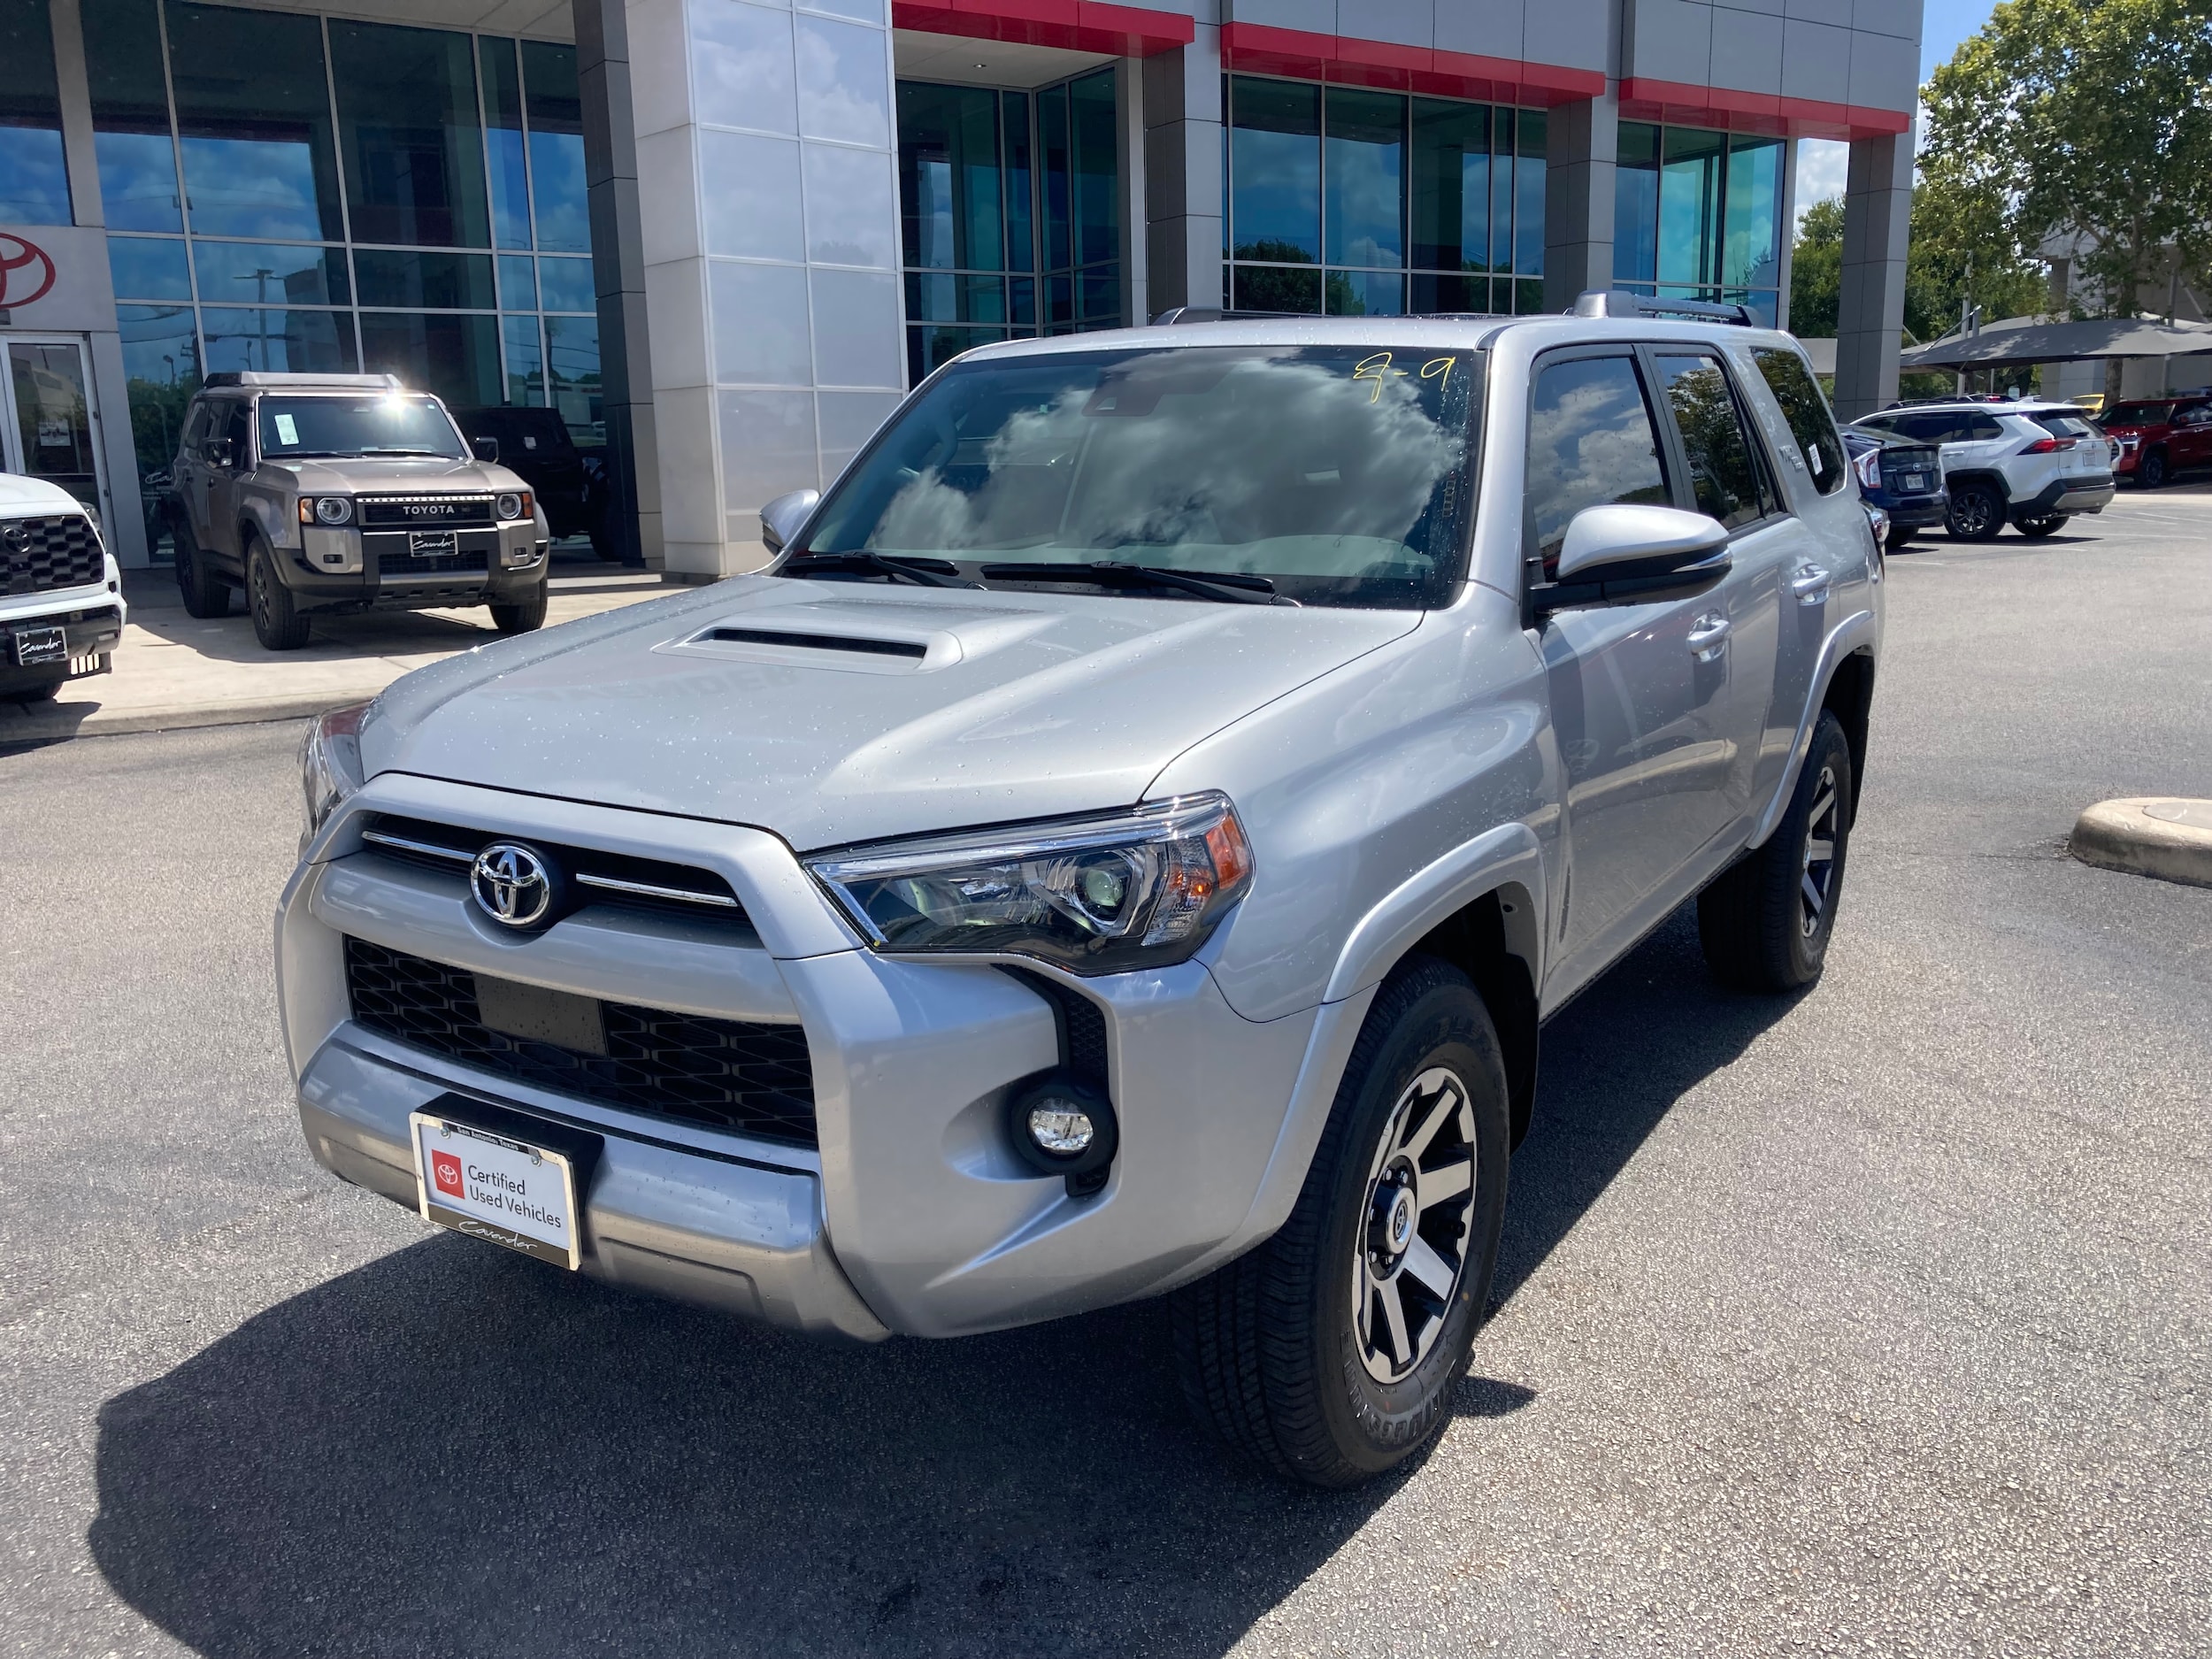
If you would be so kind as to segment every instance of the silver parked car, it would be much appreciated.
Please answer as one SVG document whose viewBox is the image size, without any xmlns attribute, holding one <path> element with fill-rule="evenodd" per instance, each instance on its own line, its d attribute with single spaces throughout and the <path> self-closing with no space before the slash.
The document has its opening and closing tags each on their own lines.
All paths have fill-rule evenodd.
<svg viewBox="0 0 2212 1659">
<path fill-rule="evenodd" d="M 188 411 L 173 469 L 166 517 L 174 538 L 176 576 L 188 614 L 200 618 L 227 615 L 233 587 L 243 587 L 257 639 L 269 650 L 296 649 L 308 642 L 313 614 L 487 605 L 499 633 L 531 632 L 544 623 L 549 542 L 546 518 L 522 479 L 500 465 L 494 440 L 465 441 L 441 402 L 388 376 L 227 372 L 209 374 Z"/>
<path fill-rule="evenodd" d="M 1296 1479 L 1347 1485 L 1398 1463 L 1439 1428 L 1486 1310 L 1514 1148 L 1528 1129 L 1541 1022 L 1692 896 L 1713 969 L 1753 991 L 1802 987 L 1821 975 L 1845 872 L 1881 628 L 1883 565 L 1827 406 L 1788 336 L 1594 294 L 1576 316 L 1540 319 L 1297 319 L 1195 323 L 986 347 L 933 374 L 828 491 L 771 504 L 772 569 L 437 664 L 313 729 L 303 753 L 308 829 L 278 920 L 280 994 L 306 1138 L 325 1167 L 445 1225 L 582 1271 L 819 1333 L 957 1337 L 1170 1293 L 1190 1399 L 1233 1448 Z"/>
</svg>

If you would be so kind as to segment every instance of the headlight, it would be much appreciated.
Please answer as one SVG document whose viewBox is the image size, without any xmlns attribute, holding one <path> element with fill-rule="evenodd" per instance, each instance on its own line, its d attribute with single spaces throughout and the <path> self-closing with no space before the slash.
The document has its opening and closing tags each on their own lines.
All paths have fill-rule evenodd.
<svg viewBox="0 0 2212 1659">
<path fill-rule="evenodd" d="M 301 524 L 314 522 L 331 526 L 343 526 L 351 522 L 353 518 L 353 504 L 349 497 L 330 496 L 316 497 L 302 496 L 298 504 L 298 514 Z"/>
<path fill-rule="evenodd" d="M 518 493 L 509 492 L 499 495 L 495 499 L 495 511 L 499 520 L 507 521 L 518 519 L 525 515 L 524 497 Z"/>
<path fill-rule="evenodd" d="M 1226 796 L 1210 791 L 1110 814 L 1003 830 L 936 837 L 876 849 L 821 855 L 805 861 L 876 948 L 886 952 L 1006 953 L 1032 956 L 1089 975 L 1178 962 L 1193 954 L 1250 882 L 1253 863 L 1248 841 Z"/>
<path fill-rule="evenodd" d="M 375 705 L 373 700 L 327 712 L 311 721 L 300 752 L 305 822 L 301 841 L 302 856 L 333 811 L 358 788 L 364 781 L 358 737 L 361 726 Z"/>
</svg>

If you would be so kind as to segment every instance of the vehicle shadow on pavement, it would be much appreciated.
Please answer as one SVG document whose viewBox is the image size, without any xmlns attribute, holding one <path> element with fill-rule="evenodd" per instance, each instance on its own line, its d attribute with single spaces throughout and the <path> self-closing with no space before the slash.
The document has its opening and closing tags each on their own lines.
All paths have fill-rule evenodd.
<svg viewBox="0 0 2212 1659">
<path fill-rule="evenodd" d="M 408 1247 L 269 1310 L 170 1372 L 111 1401 L 100 1412 L 91 1554 L 118 1594 L 167 1632 L 206 1655 L 666 1654 L 1218 1655 L 1339 1549 L 1404 1477 L 1347 1494 L 1303 1492 L 1228 1464 L 1186 1418 L 1157 1304 L 965 1341 L 829 1347 L 617 1291 L 449 1235 Z M 1496 1416 L 1522 1403 L 1525 1392 L 1471 1383 L 1465 1410 Z"/>
<path fill-rule="evenodd" d="M 1705 965 L 1698 937 L 1695 904 L 1686 904 L 1544 1028 L 1537 1097 L 1529 1134 L 1513 1158 L 1503 1236 L 1493 1293 L 1494 1305 L 1510 1300 L 1600 1196 L 1680 1098 L 1708 1076 L 1740 1057 L 1758 1036 L 1790 1013 L 1801 996 L 1742 994 L 1720 986 Z"/>
</svg>

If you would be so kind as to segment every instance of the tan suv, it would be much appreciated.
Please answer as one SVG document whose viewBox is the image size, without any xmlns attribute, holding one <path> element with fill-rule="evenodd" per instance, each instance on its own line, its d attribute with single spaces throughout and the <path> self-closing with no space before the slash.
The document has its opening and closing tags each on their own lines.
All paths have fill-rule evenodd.
<svg viewBox="0 0 2212 1659">
<path fill-rule="evenodd" d="M 243 587 L 257 641 L 270 650 L 296 649 L 309 641 L 311 614 L 486 605 L 501 634 L 537 629 L 546 618 L 549 527 L 525 481 L 499 464 L 496 441 L 466 442 L 437 397 L 407 389 L 393 375 L 318 375 L 246 372 L 211 373 L 191 404 L 181 434 L 166 514 L 175 538 L 177 579 L 188 614 L 202 618 L 227 615 L 233 587 Z"/>
</svg>

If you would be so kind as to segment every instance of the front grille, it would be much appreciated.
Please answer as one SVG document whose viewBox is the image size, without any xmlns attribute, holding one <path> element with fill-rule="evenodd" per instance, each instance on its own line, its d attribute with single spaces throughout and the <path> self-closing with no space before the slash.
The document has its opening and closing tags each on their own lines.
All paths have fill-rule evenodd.
<svg viewBox="0 0 2212 1659">
<path fill-rule="evenodd" d="M 638 1112 L 809 1148 L 818 1145 L 810 1062 L 803 1030 L 797 1025 L 743 1023 L 607 1002 L 601 1002 L 609 1052 L 604 1056 L 493 1031 L 481 1022 L 473 973 L 348 936 L 343 945 L 353 1017 L 363 1025 L 405 1044 L 515 1080 Z"/>
<path fill-rule="evenodd" d="M 582 905 L 611 904 L 647 909 L 750 930 L 743 908 L 726 879 L 712 872 L 677 863 L 616 854 L 526 836 L 503 837 L 488 832 L 390 814 L 375 814 L 364 820 L 362 835 L 374 851 L 422 866 L 465 876 L 477 854 L 494 840 L 517 839 L 552 858 L 577 886 Z"/>
<path fill-rule="evenodd" d="M 371 527 L 398 528 L 445 528 L 461 526 L 490 526 L 494 524 L 494 498 L 489 495 L 434 495 L 359 497 L 357 503 L 363 525 Z"/>
<path fill-rule="evenodd" d="M 102 544 L 91 523 L 81 513 L 0 521 L 0 595 L 20 595 L 96 583 L 104 578 Z"/>
</svg>

